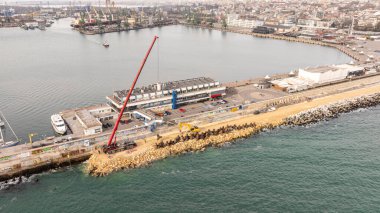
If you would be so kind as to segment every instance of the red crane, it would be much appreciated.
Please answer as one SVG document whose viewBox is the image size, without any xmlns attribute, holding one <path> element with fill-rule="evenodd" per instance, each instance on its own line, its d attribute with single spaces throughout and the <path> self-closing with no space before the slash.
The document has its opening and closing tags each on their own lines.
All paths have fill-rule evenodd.
<svg viewBox="0 0 380 213">
<path fill-rule="evenodd" d="M 158 36 L 155 36 L 142 62 L 138 72 L 130 88 L 123 105 L 120 111 L 119 115 L 115 124 L 111 135 L 107 144 L 107 146 L 109 146 L 111 145 L 114 138 L 115 138 L 115 134 L 117 130 L 121 119 L 124 111 L 126 107 L 131 95 L 137 81 L 143 69 L 146 62 L 155 43 L 158 38 Z"/>
</svg>

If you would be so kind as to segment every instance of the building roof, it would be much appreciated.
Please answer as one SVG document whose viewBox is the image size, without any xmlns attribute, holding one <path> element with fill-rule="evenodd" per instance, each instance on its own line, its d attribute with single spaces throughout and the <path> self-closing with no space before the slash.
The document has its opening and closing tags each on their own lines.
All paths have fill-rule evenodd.
<svg viewBox="0 0 380 213">
<path fill-rule="evenodd" d="M 339 69 L 331 66 L 317 66 L 319 67 L 315 67 L 305 68 L 304 71 L 308 72 L 319 73 L 323 73 L 331 71 L 335 71 Z"/>
<path fill-rule="evenodd" d="M 314 83 L 306 79 L 303 79 L 295 77 L 290 77 L 288 78 L 280 79 L 271 81 L 272 84 L 277 85 L 280 87 L 285 88 L 287 88 L 293 86 L 310 86 L 314 84 Z"/>
<path fill-rule="evenodd" d="M 208 84 L 212 84 L 219 85 L 219 82 L 216 81 L 210 78 L 204 77 L 198 77 L 200 78 L 195 78 L 183 80 L 167 82 L 163 83 L 152 84 L 147 86 L 144 86 L 139 88 L 135 88 L 132 93 L 132 95 L 140 95 L 145 94 L 154 93 L 158 91 L 163 91 L 165 90 L 170 91 L 186 87 L 203 85 Z M 120 98 L 122 98 L 126 97 L 129 91 L 129 88 L 128 90 L 124 90 L 114 91 L 114 95 Z M 157 87 L 162 87 L 160 88 Z"/>
<path fill-rule="evenodd" d="M 100 126 L 102 125 L 100 121 L 99 121 L 87 110 L 76 110 L 75 113 L 76 117 L 80 120 L 85 128 L 90 128 Z"/>
<path fill-rule="evenodd" d="M 315 67 L 311 67 L 303 69 L 303 70 L 307 72 L 318 73 L 332 72 L 340 70 L 346 70 L 349 72 L 357 71 L 359 70 L 363 70 L 363 68 L 362 67 L 346 64 L 342 64 L 340 65 L 322 66 Z"/>
</svg>

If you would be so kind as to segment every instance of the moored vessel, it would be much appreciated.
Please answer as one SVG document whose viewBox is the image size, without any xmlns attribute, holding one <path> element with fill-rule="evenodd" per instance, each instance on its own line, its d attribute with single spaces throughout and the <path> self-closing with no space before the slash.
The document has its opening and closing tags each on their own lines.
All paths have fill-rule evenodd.
<svg viewBox="0 0 380 213">
<path fill-rule="evenodd" d="M 108 48 L 109 46 L 108 42 L 106 40 L 103 44 L 104 47 Z"/>
<path fill-rule="evenodd" d="M 59 134 L 63 134 L 62 135 L 66 133 L 67 129 L 64 121 L 61 116 L 62 115 L 56 114 L 55 114 L 51 116 L 51 123 L 53 127 L 55 132 Z"/>
<path fill-rule="evenodd" d="M 6 119 L 0 111 L 0 149 L 3 148 L 14 146 L 19 144 L 19 142 L 18 138 L 11 127 Z M 13 134 L 15 139 L 17 139 L 14 141 L 6 141 L 6 140 L 4 136 L 3 129 L 7 128 L 6 127 L 6 123 L 9 127 L 9 128 Z"/>
</svg>

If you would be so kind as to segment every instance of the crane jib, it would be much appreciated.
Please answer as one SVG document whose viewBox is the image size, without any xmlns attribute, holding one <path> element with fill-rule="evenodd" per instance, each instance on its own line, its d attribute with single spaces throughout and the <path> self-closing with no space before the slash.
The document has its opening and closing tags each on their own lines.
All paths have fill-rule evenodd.
<svg viewBox="0 0 380 213">
<path fill-rule="evenodd" d="M 128 102 L 132 92 L 143 69 L 146 62 L 155 43 L 158 38 L 158 36 L 155 36 L 144 58 L 139 69 L 135 78 L 130 88 L 127 96 L 121 109 L 113 130 L 111 135 L 108 141 L 107 145 L 109 146 L 112 144 L 112 140 L 114 139 L 116 131 L 117 131 L 120 121 Z"/>
</svg>

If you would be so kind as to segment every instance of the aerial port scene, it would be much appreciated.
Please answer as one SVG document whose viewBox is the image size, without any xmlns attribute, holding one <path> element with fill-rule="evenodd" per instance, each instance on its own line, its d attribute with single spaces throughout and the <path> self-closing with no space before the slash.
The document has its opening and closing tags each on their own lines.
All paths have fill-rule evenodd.
<svg viewBox="0 0 380 213">
<path fill-rule="evenodd" d="M 7 0 L 0 2 L 0 212 L 324 212 L 379 212 L 380 206 L 380 0 L 221 0 L 92 0 L 74 1 Z"/>
</svg>

